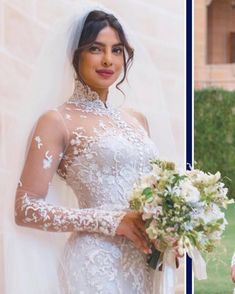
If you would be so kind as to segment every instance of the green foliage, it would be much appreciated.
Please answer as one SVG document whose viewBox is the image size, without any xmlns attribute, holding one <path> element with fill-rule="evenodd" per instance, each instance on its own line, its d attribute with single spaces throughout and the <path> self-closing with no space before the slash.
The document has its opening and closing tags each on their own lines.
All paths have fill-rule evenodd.
<svg viewBox="0 0 235 294">
<path fill-rule="evenodd" d="M 221 89 L 210 88 L 205 90 L 195 91 L 195 96 L 194 115 L 195 119 L 194 126 L 194 148 L 195 160 L 197 164 L 196 167 L 205 171 L 213 173 L 220 171 L 222 176 L 223 181 L 229 189 L 229 198 L 235 198 L 235 92 L 226 91 Z"/>
<path fill-rule="evenodd" d="M 142 202 L 139 200 L 141 199 L 135 198 L 131 200 L 130 203 L 130 208 L 133 210 L 138 210 L 136 211 L 140 210 L 141 206 L 142 208 Z"/>
<path fill-rule="evenodd" d="M 144 189 L 142 193 L 142 195 L 145 195 L 145 199 L 148 200 L 152 201 L 153 199 L 153 192 L 151 187 L 148 187 Z"/>
<path fill-rule="evenodd" d="M 161 160 L 156 159 L 158 160 L 151 161 L 151 163 L 153 163 L 157 165 L 163 169 L 166 170 L 175 170 L 175 163 L 173 162 Z"/>
</svg>

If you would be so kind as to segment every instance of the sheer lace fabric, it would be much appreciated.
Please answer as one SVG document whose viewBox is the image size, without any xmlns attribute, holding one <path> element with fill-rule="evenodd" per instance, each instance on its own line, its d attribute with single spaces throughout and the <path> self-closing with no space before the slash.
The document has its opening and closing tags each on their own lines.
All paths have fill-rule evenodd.
<svg viewBox="0 0 235 294">
<path fill-rule="evenodd" d="M 145 118 L 140 114 L 130 110 L 115 109 L 104 104 L 94 92 L 83 91 L 78 83 L 74 95 L 66 103 L 53 110 L 47 112 L 40 118 L 35 129 L 25 165 L 17 191 L 16 204 L 16 218 L 18 223 L 27 226 L 48 231 L 66 231 L 73 232 L 66 245 L 60 271 L 63 293 L 150 293 L 152 289 L 152 272 L 146 264 L 146 257 L 124 238 L 115 236 L 115 232 L 128 207 L 128 194 L 139 177 L 143 174 L 149 172 L 151 167 L 149 161 L 157 156 L 157 150 L 146 131 L 147 124 Z M 69 209 L 64 207 L 56 207 L 45 200 L 50 182 L 55 172 L 59 174 L 73 190 L 77 198 L 78 208 Z"/>
</svg>

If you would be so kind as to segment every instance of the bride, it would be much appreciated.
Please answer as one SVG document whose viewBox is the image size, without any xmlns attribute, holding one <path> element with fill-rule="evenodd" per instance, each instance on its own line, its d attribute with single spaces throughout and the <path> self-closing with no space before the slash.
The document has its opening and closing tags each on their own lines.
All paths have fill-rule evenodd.
<svg viewBox="0 0 235 294">
<path fill-rule="evenodd" d="M 145 233 L 144 223 L 139 214 L 128 210 L 128 194 L 139 177 L 149 172 L 151 168 L 149 161 L 158 156 L 158 150 L 149 136 L 148 124 L 144 115 L 131 109 L 117 108 L 111 106 L 109 102 L 109 89 L 115 83 L 117 90 L 126 77 L 128 69 L 134 57 L 134 52 L 119 21 L 113 14 L 99 10 L 89 10 L 77 21 L 69 21 L 67 26 L 72 33 L 67 37 L 69 41 L 66 51 L 70 50 L 68 57 L 72 58 L 69 68 L 75 72 L 74 92 L 66 102 L 42 114 L 39 119 L 33 132 L 27 155 L 16 193 L 15 206 L 15 220 L 18 225 L 50 232 L 72 232 L 64 247 L 59 269 L 60 292 L 65 293 L 150 293 L 154 292 L 154 271 L 146 263 L 146 255 L 151 253 L 149 241 Z M 73 191 L 80 207 L 69 208 L 49 202 L 47 196 L 52 179 L 56 172 Z M 65 93 L 61 90 L 57 97 Z"/>
</svg>

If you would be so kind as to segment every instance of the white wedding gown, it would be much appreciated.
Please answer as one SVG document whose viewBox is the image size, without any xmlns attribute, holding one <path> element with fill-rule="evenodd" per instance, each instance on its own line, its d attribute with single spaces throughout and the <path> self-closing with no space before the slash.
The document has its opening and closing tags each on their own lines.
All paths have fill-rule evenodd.
<svg viewBox="0 0 235 294">
<path fill-rule="evenodd" d="M 131 110 L 115 109 L 103 103 L 94 92 L 87 92 L 78 82 L 73 96 L 64 104 L 44 114 L 39 120 L 33 136 L 32 141 L 17 192 L 16 211 L 18 224 L 48 231 L 67 231 L 72 233 L 66 244 L 60 268 L 61 292 L 68 294 L 114 294 L 118 293 L 127 294 L 152 294 L 154 272 L 146 263 L 146 256 L 134 247 L 132 243 L 123 237 L 115 235 L 116 229 L 128 208 L 128 196 L 138 178 L 151 170 L 150 160 L 156 158 L 158 153 L 156 147 L 149 137 L 147 131 L 147 123 L 143 115 Z M 45 201 L 49 185 L 53 175 L 56 171 L 73 190 L 77 198 L 79 208 L 70 209 L 53 205 Z"/>
</svg>

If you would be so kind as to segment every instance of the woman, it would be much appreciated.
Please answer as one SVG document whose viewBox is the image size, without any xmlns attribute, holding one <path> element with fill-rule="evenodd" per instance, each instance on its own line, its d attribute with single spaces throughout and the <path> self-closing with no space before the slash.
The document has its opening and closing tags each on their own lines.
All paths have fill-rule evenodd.
<svg viewBox="0 0 235 294">
<path fill-rule="evenodd" d="M 147 134 L 148 130 L 146 120 L 141 114 L 127 111 L 118 111 L 107 106 L 108 90 L 111 85 L 116 82 L 123 69 L 125 78 L 127 67 L 133 56 L 133 51 L 127 41 L 121 26 L 114 16 L 100 11 L 93 11 L 87 16 L 77 48 L 74 55 L 73 64 L 78 78 L 73 96 L 67 102 L 56 109 L 49 111 L 39 119 L 27 157 L 16 196 L 16 220 L 17 224 L 48 231 L 64 231 L 73 232 L 66 247 L 64 266 L 65 281 L 68 293 L 78 293 L 82 291 L 86 293 L 124 293 L 128 291 L 135 293 L 151 293 L 152 287 L 151 283 L 152 273 L 146 264 L 146 257 L 142 253 L 148 254 L 150 251 L 144 231 L 144 224 L 139 214 L 124 211 L 129 207 L 127 193 L 141 174 L 148 172 L 150 168 L 149 159 L 156 157 L 156 149 Z M 73 189 L 78 199 L 80 209 L 68 209 L 51 205 L 44 201 L 48 190 L 48 186 L 56 170 Z M 135 249 L 130 240 L 134 243 L 139 250 Z M 125 49 L 129 57 L 125 57 Z"/>
<path fill-rule="evenodd" d="M 54 110 L 49 111 L 40 117 L 34 132 L 16 196 L 16 220 L 17 224 L 47 231 L 53 231 L 73 232 L 65 247 L 61 271 L 61 283 L 65 293 L 141 293 L 151 293 L 153 289 L 153 272 L 146 264 L 146 254 L 150 252 L 144 231 L 144 225 L 139 215 L 128 211 L 128 193 L 137 179 L 150 170 L 149 160 L 157 156 L 156 148 L 148 136 L 148 129 L 146 119 L 139 113 L 128 110 L 118 110 L 109 107 L 107 99 L 109 86 L 116 82 L 123 70 L 124 75 L 121 80 L 125 78 L 127 67 L 132 58 L 133 52 L 118 21 L 112 15 L 99 11 L 94 11 L 84 16 L 85 23 L 81 26 L 82 30 L 80 38 L 77 33 L 78 47 L 74 54 L 73 63 L 77 76 L 74 93 L 68 101 Z M 51 179 L 56 171 L 74 191 L 77 197 L 80 208 L 68 209 L 64 207 L 50 204 L 44 201 Z M 90 31 L 94 32 L 91 36 Z"/>
</svg>

